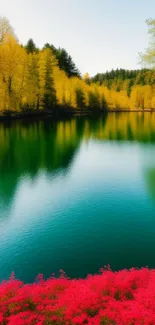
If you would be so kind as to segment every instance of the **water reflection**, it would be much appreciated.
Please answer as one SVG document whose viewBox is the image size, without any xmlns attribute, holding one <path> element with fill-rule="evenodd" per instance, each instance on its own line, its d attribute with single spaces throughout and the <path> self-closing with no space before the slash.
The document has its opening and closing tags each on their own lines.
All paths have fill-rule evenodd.
<svg viewBox="0 0 155 325">
<path fill-rule="evenodd" d="M 103 141 L 109 140 L 122 141 L 137 141 L 143 143 L 155 143 L 155 115 L 150 113 L 131 113 L 115 114 L 113 113 L 98 119 L 88 118 L 74 118 L 70 120 L 54 122 L 53 120 L 33 122 L 23 121 L 3 123 L 0 124 L 0 202 L 4 202 L 8 205 L 12 200 L 19 180 L 22 176 L 27 175 L 33 179 L 35 178 L 40 170 L 44 170 L 53 175 L 59 171 L 66 173 L 74 158 L 80 146 L 82 141 L 88 141 L 91 139 Z M 148 174 L 148 179 L 152 189 L 154 182 L 152 175 L 152 169 Z"/>
<path fill-rule="evenodd" d="M 114 269 L 135 266 L 154 266 L 153 249 L 155 245 L 155 213 L 154 209 L 155 193 L 155 115 L 150 113 L 126 113 L 124 114 L 110 114 L 97 119 L 79 117 L 61 121 L 20 121 L 0 124 L 0 275 L 0 279 L 7 277 L 13 270 L 26 281 L 31 281 L 39 271 L 47 276 L 63 267 L 69 276 L 83 276 L 89 272 L 96 272 L 102 265 L 110 263 Z M 147 257 L 143 255 L 145 249 Z"/>
<path fill-rule="evenodd" d="M 146 183 L 147 185 L 148 191 L 150 195 L 150 196 L 155 203 L 155 167 L 153 167 L 148 169 L 145 172 Z"/>
</svg>

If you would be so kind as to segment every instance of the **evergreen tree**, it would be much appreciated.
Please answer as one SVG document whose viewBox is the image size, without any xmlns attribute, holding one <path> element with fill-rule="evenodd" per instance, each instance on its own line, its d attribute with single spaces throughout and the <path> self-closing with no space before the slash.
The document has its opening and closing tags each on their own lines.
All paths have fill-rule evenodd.
<svg viewBox="0 0 155 325">
<path fill-rule="evenodd" d="M 78 76 L 79 78 L 80 74 L 79 71 L 76 66 L 71 57 L 67 52 L 65 49 L 58 48 L 60 49 L 57 50 L 56 57 L 57 57 L 59 66 L 61 70 L 64 70 L 69 78 L 74 76 Z"/>
<path fill-rule="evenodd" d="M 46 43 L 43 48 L 43 50 L 46 49 L 51 49 L 53 53 L 53 54 L 57 55 L 57 50 L 55 46 L 51 44 L 47 43 Z"/>
<path fill-rule="evenodd" d="M 78 69 L 73 61 L 71 56 L 69 55 L 65 49 L 58 48 L 58 50 L 54 45 L 47 43 L 46 43 L 43 48 L 44 49 L 46 49 L 47 48 L 52 50 L 53 54 L 55 54 L 56 57 L 58 61 L 58 65 L 61 70 L 65 71 L 65 72 L 69 78 L 72 77 L 80 77 L 80 73 Z"/>
<path fill-rule="evenodd" d="M 84 98 L 85 100 L 84 95 L 84 91 L 83 93 L 82 89 L 78 88 L 76 90 L 76 101 L 77 107 L 82 109 L 85 105 L 85 103 Z"/>
<path fill-rule="evenodd" d="M 56 101 L 56 93 L 54 87 L 53 73 L 53 69 L 51 57 L 51 53 L 49 52 L 47 52 L 46 62 L 45 73 L 45 86 L 44 103 L 44 107 L 47 109 L 51 109 Z"/>
<path fill-rule="evenodd" d="M 26 50 L 28 54 L 31 53 L 32 53 L 36 52 L 37 54 L 38 50 L 33 40 L 34 39 L 29 39 L 25 47 Z"/>
</svg>

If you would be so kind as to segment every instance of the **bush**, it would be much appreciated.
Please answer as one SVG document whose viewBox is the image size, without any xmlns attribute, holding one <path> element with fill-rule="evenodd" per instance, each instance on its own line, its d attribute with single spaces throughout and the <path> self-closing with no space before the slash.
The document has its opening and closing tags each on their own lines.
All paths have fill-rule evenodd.
<svg viewBox="0 0 155 325">
<path fill-rule="evenodd" d="M 10 117 L 16 114 L 15 113 L 13 110 L 9 109 L 5 111 L 4 110 L 3 115 L 6 117 Z"/>
<path fill-rule="evenodd" d="M 78 325 L 82 324 L 95 325 L 155 325 L 155 270 L 150 270 L 146 268 L 138 270 L 135 269 L 113 272 L 109 269 L 101 270 L 100 274 L 92 276 L 90 275 L 85 279 L 68 279 L 63 272 L 57 280 L 55 277 L 46 280 L 40 275 L 33 284 L 25 284 L 12 276 L 9 281 L 0 283 L 0 325 Z"/>
</svg>

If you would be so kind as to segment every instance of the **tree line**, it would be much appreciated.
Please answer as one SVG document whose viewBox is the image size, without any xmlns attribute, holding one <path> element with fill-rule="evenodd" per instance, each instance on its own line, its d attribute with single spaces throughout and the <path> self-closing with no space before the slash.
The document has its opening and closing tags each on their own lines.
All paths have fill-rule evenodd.
<svg viewBox="0 0 155 325">
<path fill-rule="evenodd" d="M 119 69 L 108 71 L 105 73 L 99 73 L 90 79 L 91 82 L 95 82 L 101 84 L 105 86 L 109 89 L 115 90 L 119 92 L 122 89 L 127 89 L 127 94 L 130 95 L 133 86 L 135 85 L 139 85 L 143 86 L 147 85 L 151 85 L 151 86 L 155 84 L 155 74 L 153 70 L 144 68 L 146 69 L 136 70 L 131 70 Z"/>
<path fill-rule="evenodd" d="M 152 40 L 145 54 L 140 54 L 141 60 L 148 65 L 141 70 L 131 70 L 118 69 L 114 71 L 98 74 L 91 78 L 87 73 L 82 77 L 72 58 L 64 48 L 57 48 L 52 44 L 46 43 L 42 49 L 37 48 L 34 41 L 31 38 L 26 45 L 21 45 L 18 40 L 11 25 L 6 18 L 0 17 L 0 112 L 7 112 L 11 110 L 16 112 L 30 110 L 49 110 L 56 109 L 60 107 L 74 109 L 106 110 L 143 109 L 155 109 L 155 73 L 154 69 L 155 61 L 155 20 L 151 20 L 147 21 Z"/>
</svg>

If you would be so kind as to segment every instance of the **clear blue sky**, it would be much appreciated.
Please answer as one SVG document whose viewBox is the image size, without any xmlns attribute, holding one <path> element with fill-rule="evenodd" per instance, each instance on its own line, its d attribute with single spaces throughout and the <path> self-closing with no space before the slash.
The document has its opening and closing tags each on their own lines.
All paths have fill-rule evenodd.
<svg viewBox="0 0 155 325">
<path fill-rule="evenodd" d="M 29 38 L 33 38 L 37 46 L 41 47 L 44 43 L 48 42 L 53 44 L 57 47 L 64 47 L 71 55 L 76 64 L 82 73 L 88 72 L 92 75 L 98 72 L 103 72 L 107 70 L 116 69 L 117 67 L 130 69 L 139 68 L 137 53 L 143 51 L 147 46 L 148 42 L 147 27 L 145 23 L 146 18 L 155 18 L 155 0 L 4 0 L 0 0 L 0 15 L 8 18 L 15 30 L 20 42 L 26 43 Z"/>
</svg>

